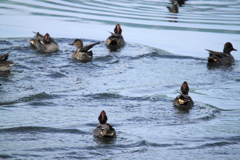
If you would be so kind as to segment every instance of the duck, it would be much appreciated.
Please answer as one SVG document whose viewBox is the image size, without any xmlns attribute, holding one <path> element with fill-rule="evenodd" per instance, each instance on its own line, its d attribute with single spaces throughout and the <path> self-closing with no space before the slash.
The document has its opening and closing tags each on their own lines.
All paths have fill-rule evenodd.
<svg viewBox="0 0 240 160">
<path fill-rule="evenodd" d="M 46 33 L 44 36 L 42 35 L 38 32 L 33 32 L 36 33 L 35 38 L 30 40 L 28 41 L 30 41 L 30 45 L 35 47 L 42 52 L 48 53 L 55 52 L 59 50 L 59 46 L 55 41 L 54 39 L 50 37 L 49 33 Z"/>
<path fill-rule="evenodd" d="M 92 51 L 87 51 L 90 49 L 94 46 L 98 44 L 100 44 L 100 42 L 95 42 L 97 43 L 90 44 L 86 46 L 83 46 L 83 43 L 81 39 L 75 39 L 74 42 L 69 44 L 69 45 L 73 45 L 77 48 L 75 52 L 72 54 L 72 58 L 73 57 L 82 62 L 86 62 L 84 63 L 91 61 L 92 61 L 93 55 Z"/>
<path fill-rule="evenodd" d="M 185 80 L 182 84 L 181 89 L 180 87 L 181 93 L 181 94 L 176 97 L 173 102 L 174 107 L 180 110 L 187 110 L 192 109 L 192 108 L 194 104 L 194 103 L 191 97 L 188 95 L 189 89 L 188 83 Z"/>
<path fill-rule="evenodd" d="M 208 51 L 209 51 L 208 63 L 214 63 L 223 64 L 227 64 L 234 63 L 235 62 L 234 58 L 231 54 L 231 51 L 237 51 L 230 42 L 226 42 L 223 49 L 223 52 L 218 52 L 206 49 Z"/>
<path fill-rule="evenodd" d="M 179 12 L 178 7 L 178 1 L 176 0 L 171 0 L 172 7 L 171 5 L 171 7 L 167 6 L 167 7 L 169 11 L 170 12 L 174 13 L 178 13 Z"/>
<path fill-rule="evenodd" d="M 0 82 L 0 86 L 4 83 Z"/>
<path fill-rule="evenodd" d="M 18 63 L 15 63 L 11 61 L 7 61 L 7 60 L 9 56 L 9 54 L 10 52 L 7 53 L 0 56 L 0 71 L 2 72 L 9 71 Z"/>
<path fill-rule="evenodd" d="M 122 35 L 122 30 L 120 24 L 116 24 L 115 28 L 114 29 L 114 33 L 110 32 L 112 34 L 106 39 L 105 43 L 110 50 L 116 50 L 125 45 L 125 43 L 124 39 Z"/>
<path fill-rule="evenodd" d="M 116 137 L 116 132 L 112 125 L 108 123 L 107 122 L 108 118 L 105 111 L 104 110 L 102 111 L 101 112 L 98 118 L 99 122 L 99 124 L 93 132 L 93 136 L 95 137 L 102 138 L 112 138 Z"/>
</svg>

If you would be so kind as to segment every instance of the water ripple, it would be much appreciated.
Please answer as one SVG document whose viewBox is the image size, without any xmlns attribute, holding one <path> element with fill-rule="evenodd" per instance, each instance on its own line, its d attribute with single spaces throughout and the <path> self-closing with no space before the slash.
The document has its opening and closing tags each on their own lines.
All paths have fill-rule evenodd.
<svg viewBox="0 0 240 160">
<path fill-rule="evenodd" d="M 125 0 L 118 2 L 110 2 L 105 0 L 81 1 L 71 0 L 73 1 L 66 1 L 62 0 L 57 2 L 47 1 L 49 0 L 41 1 L 36 0 L 34 1 L 23 2 L 15 1 L 7 1 L 1 2 L 6 6 L 1 8 L 5 10 L 27 10 L 30 14 L 34 15 L 52 17 L 57 17 L 60 19 L 68 21 L 79 21 L 88 23 L 93 22 L 109 24 L 115 24 L 117 21 L 124 25 L 134 27 L 136 26 L 146 28 L 182 30 L 211 32 L 240 34 L 239 28 L 240 24 L 240 0 L 231 1 L 231 3 L 226 1 L 187 1 L 185 5 L 179 9 L 181 13 L 175 14 L 168 13 L 166 6 L 169 6 L 168 1 L 161 2 L 155 1 L 140 1 L 142 2 Z M 168 22 L 178 22 L 178 24 L 170 23 Z"/>
</svg>

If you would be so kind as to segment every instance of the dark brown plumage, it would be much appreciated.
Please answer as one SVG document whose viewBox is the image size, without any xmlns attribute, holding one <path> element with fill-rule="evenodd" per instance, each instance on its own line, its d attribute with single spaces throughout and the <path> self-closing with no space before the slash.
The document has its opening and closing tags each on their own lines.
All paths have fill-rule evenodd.
<svg viewBox="0 0 240 160">
<path fill-rule="evenodd" d="M 115 34 L 121 34 L 122 32 L 122 30 L 120 24 L 116 24 L 114 31 Z"/>
<path fill-rule="evenodd" d="M 188 95 L 189 90 L 188 83 L 185 81 L 184 81 L 181 87 L 181 90 L 182 94 L 187 95 Z"/>
<path fill-rule="evenodd" d="M 10 52 L 7 53 L 0 56 L 0 61 L 6 61 L 7 60 L 9 55 L 8 55 Z"/>
<path fill-rule="evenodd" d="M 103 110 L 100 114 L 98 118 L 100 124 L 105 124 L 106 123 L 108 119 L 106 115 L 106 112 Z"/>
</svg>

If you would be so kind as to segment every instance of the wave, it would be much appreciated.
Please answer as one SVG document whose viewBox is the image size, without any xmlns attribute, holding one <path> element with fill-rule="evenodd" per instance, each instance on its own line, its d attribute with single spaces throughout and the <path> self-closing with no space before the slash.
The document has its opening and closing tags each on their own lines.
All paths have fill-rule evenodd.
<svg viewBox="0 0 240 160">
<path fill-rule="evenodd" d="M 49 94 L 45 93 L 47 92 L 41 92 L 43 93 L 39 93 L 34 95 L 30 95 L 26 97 L 22 97 L 16 100 L 5 102 L 0 102 L 0 105 L 4 106 L 5 105 L 9 105 L 17 103 L 27 102 L 31 102 L 34 105 L 41 105 L 45 104 L 45 102 L 41 102 L 42 100 L 46 100 L 55 99 L 60 97 L 59 95 Z"/>
<path fill-rule="evenodd" d="M 22 126 L 20 127 L 6 128 L 0 129 L 0 133 L 3 134 L 10 134 L 8 133 L 15 134 L 28 134 L 28 133 L 32 134 L 49 133 L 59 133 L 76 134 L 89 134 L 88 132 L 77 130 L 79 129 L 63 129 L 47 127 L 31 126 Z"/>
</svg>

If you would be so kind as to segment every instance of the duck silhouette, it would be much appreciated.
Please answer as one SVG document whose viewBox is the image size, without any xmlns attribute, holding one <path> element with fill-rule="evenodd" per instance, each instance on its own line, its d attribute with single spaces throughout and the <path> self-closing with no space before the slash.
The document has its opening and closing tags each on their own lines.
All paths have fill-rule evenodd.
<svg viewBox="0 0 240 160">
<path fill-rule="evenodd" d="M 55 52 L 59 50 L 59 46 L 55 41 L 53 38 L 52 39 L 48 33 L 47 32 L 44 36 L 42 35 L 38 32 L 33 32 L 36 33 L 35 37 L 33 37 L 35 38 L 30 40 L 30 44 L 38 49 L 39 51 L 47 53 Z"/>
<path fill-rule="evenodd" d="M 230 64 L 235 62 L 234 58 L 231 54 L 231 51 L 238 51 L 232 47 L 234 46 L 229 42 L 225 43 L 225 44 L 222 52 L 218 52 L 206 49 L 208 51 L 209 51 L 208 63 L 212 63 L 225 64 Z"/>
<path fill-rule="evenodd" d="M 15 63 L 11 61 L 7 61 L 9 56 L 9 54 L 10 52 L 7 53 L 0 56 L 0 71 L 2 72 L 6 71 L 10 71 L 17 63 Z"/>
<path fill-rule="evenodd" d="M 120 48 L 125 45 L 125 43 L 124 39 L 122 35 L 122 30 L 120 24 L 116 24 L 114 31 L 114 33 L 110 32 L 112 34 L 106 39 L 105 43 L 110 50 L 114 51 Z"/>
<path fill-rule="evenodd" d="M 188 83 L 185 81 L 184 81 L 180 89 L 181 90 L 181 94 L 176 97 L 173 102 L 174 107 L 180 110 L 188 110 L 192 108 L 194 104 L 193 100 L 192 99 L 188 94 L 189 90 Z"/>
<path fill-rule="evenodd" d="M 83 43 L 81 39 L 75 39 L 73 43 L 72 43 L 68 45 L 73 45 L 77 48 L 75 52 L 72 54 L 72 58 L 73 57 L 80 61 L 85 63 L 91 61 L 92 61 L 93 57 L 93 55 L 92 51 L 89 51 L 89 49 L 90 49 L 94 46 L 98 44 L 100 44 L 100 42 L 98 42 L 84 46 L 83 47 Z"/>
<path fill-rule="evenodd" d="M 93 132 L 93 136 L 95 137 L 104 138 L 102 137 L 108 138 L 112 138 L 116 137 L 116 132 L 112 125 L 108 123 L 107 122 L 108 119 L 105 111 L 103 110 L 100 114 L 98 118 L 99 122 L 99 124 Z"/>
</svg>

